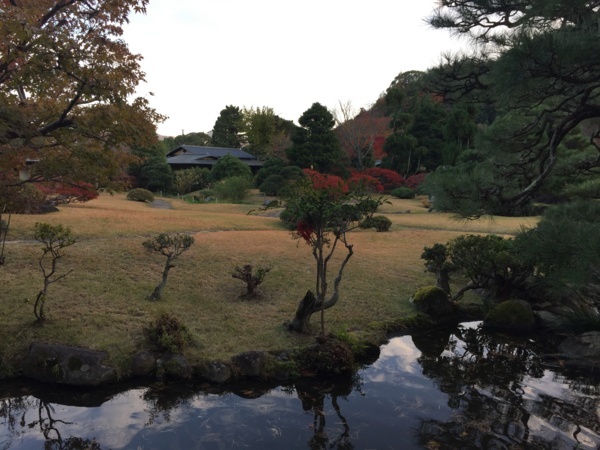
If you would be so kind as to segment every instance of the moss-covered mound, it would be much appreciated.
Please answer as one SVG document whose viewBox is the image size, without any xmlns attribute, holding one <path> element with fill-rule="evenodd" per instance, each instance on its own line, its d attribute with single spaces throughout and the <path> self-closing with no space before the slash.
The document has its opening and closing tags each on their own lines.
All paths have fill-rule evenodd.
<svg viewBox="0 0 600 450">
<path fill-rule="evenodd" d="M 415 308 L 419 311 L 434 317 L 438 317 L 454 313 L 454 305 L 450 300 L 446 292 L 436 286 L 425 286 L 416 291 L 413 297 L 413 301 Z"/>
<path fill-rule="evenodd" d="M 535 326 L 535 318 L 531 306 L 526 302 L 522 300 L 507 300 L 499 304 L 490 310 L 484 320 L 484 327 L 501 331 L 518 332 L 529 332 L 534 330 Z"/>
</svg>

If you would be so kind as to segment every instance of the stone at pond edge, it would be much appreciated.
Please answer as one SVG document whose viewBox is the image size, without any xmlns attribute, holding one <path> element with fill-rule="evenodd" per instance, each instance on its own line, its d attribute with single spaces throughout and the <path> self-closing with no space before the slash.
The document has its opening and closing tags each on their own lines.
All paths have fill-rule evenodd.
<svg viewBox="0 0 600 450">
<path fill-rule="evenodd" d="M 533 331 L 536 326 L 535 318 L 530 304 L 524 300 L 511 299 L 503 302 L 492 308 L 484 319 L 483 326 L 486 328 L 499 331 L 525 333 Z"/>
<path fill-rule="evenodd" d="M 157 365 L 157 360 L 154 354 L 149 351 L 145 350 L 141 350 L 134 355 L 132 361 L 132 375 L 141 377 L 145 377 L 151 375 L 156 371 Z"/>
<path fill-rule="evenodd" d="M 196 368 L 195 373 L 196 375 L 209 381 L 210 382 L 220 384 L 224 383 L 230 380 L 232 373 L 231 368 L 227 365 L 222 362 L 218 361 L 209 361 Z"/>
<path fill-rule="evenodd" d="M 37 380 L 73 386 L 95 386 L 117 380 L 115 368 L 101 364 L 107 356 L 106 352 L 97 351 L 76 347 L 56 344 L 40 343 L 33 343 L 22 364 L 21 368 L 24 376 Z"/>
<path fill-rule="evenodd" d="M 558 346 L 558 350 L 561 355 L 568 358 L 592 358 L 600 360 L 600 332 L 592 331 L 575 336 L 570 337 L 566 339 Z"/>
<path fill-rule="evenodd" d="M 190 379 L 192 374 L 192 369 L 190 365 L 183 355 L 177 354 L 167 354 L 157 360 L 157 377 L 163 379 Z"/>
<path fill-rule="evenodd" d="M 234 366 L 239 371 L 239 375 L 243 377 L 256 377 L 261 375 L 265 362 L 265 353 L 258 351 L 248 351 L 236 355 L 231 359 Z"/>
</svg>

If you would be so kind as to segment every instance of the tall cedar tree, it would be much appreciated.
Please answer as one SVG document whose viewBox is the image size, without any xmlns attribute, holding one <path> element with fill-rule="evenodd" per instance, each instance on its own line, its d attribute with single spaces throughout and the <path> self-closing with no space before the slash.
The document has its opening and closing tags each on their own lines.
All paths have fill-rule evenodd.
<svg viewBox="0 0 600 450">
<path fill-rule="evenodd" d="M 291 164 L 304 168 L 312 169 L 322 173 L 330 173 L 342 170 L 343 153 L 333 129 L 335 122 L 333 115 L 322 104 L 314 103 L 299 119 L 300 128 L 292 135 L 292 146 L 286 150 L 286 154 Z"/>
<path fill-rule="evenodd" d="M 214 125 L 211 143 L 213 147 L 234 148 L 239 148 L 242 146 L 243 116 L 239 107 L 228 105 L 221 112 Z"/>
</svg>

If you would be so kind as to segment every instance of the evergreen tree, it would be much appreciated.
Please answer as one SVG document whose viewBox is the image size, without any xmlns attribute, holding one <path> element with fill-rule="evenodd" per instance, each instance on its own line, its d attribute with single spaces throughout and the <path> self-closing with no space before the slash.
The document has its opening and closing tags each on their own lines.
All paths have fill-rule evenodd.
<svg viewBox="0 0 600 450">
<path fill-rule="evenodd" d="M 600 105 L 598 75 L 600 71 L 600 46 L 597 2 L 557 0 L 459 1 L 441 0 L 440 7 L 429 21 L 435 27 L 449 29 L 456 34 L 470 37 L 475 44 L 482 44 L 478 53 L 450 58 L 432 73 L 436 79 L 437 91 L 447 101 L 459 100 L 488 105 L 498 115 L 491 127 L 478 142 L 477 149 L 483 156 L 478 168 L 470 172 L 478 174 L 478 182 L 469 184 L 475 189 L 473 197 L 462 201 L 456 190 L 445 189 L 439 183 L 438 201 L 444 195 L 452 198 L 459 213 L 464 203 L 472 213 L 482 214 L 499 210 L 524 209 L 529 201 L 542 192 L 565 157 L 570 159 L 569 170 L 579 176 L 593 173 L 600 167 L 597 138 L 600 132 Z M 596 148 L 596 154 L 591 157 L 589 151 L 571 152 L 562 151 L 563 143 L 579 132 L 579 126 L 586 130 L 585 138 Z"/>
<path fill-rule="evenodd" d="M 240 148 L 243 143 L 242 135 L 243 133 L 243 116 L 239 107 L 228 105 L 221 112 L 214 125 L 211 143 L 213 147 L 234 148 Z"/>
<path fill-rule="evenodd" d="M 343 154 L 333 129 L 335 122 L 333 115 L 322 104 L 314 103 L 299 119 L 300 128 L 292 135 L 292 146 L 286 150 L 286 154 L 291 164 L 304 168 L 311 168 L 322 173 L 330 173 L 342 170 Z"/>
</svg>

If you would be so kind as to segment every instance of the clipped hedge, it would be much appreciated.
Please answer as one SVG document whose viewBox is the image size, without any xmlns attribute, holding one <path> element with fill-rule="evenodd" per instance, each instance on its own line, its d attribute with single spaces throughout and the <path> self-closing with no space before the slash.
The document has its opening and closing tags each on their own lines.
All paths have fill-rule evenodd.
<svg viewBox="0 0 600 450">
<path fill-rule="evenodd" d="M 373 216 L 366 219 L 360 224 L 360 228 L 365 229 L 374 228 L 378 232 L 388 232 L 393 222 L 388 217 L 384 216 Z"/>
<path fill-rule="evenodd" d="M 393 190 L 392 190 L 390 194 L 394 197 L 401 199 L 414 199 L 416 195 L 415 191 L 413 189 L 406 187 L 400 187 Z"/>
<path fill-rule="evenodd" d="M 133 189 L 127 193 L 127 199 L 129 200 L 141 202 L 145 202 L 152 203 L 155 199 L 154 194 L 148 190 L 141 188 Z"/>
</svg>

